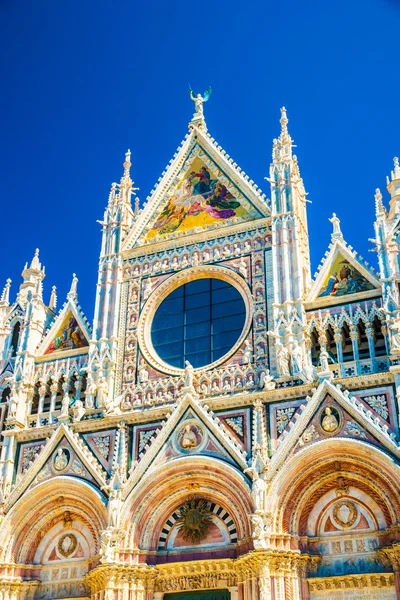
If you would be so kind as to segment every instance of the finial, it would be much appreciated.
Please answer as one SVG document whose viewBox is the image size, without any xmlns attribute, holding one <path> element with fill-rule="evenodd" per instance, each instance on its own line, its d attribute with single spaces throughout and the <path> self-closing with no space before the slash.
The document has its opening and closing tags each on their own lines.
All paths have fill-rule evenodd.
<svg viewBox="0 0 400 600">
<path fill-rule="evenodd" d="M 280 109 L 281 111 L 281 117 L 280 121 L 281 127 L 281 134 L 287 134 L 288 132 L 287 126 L 288 122 L 287 114 L 285 106 Z"/>
<path fill-rule="evenodd" d="M 67 296 L 70 299 L 76 299 L 77 297 L 77 289 L 78 279 L 75 273 L 73 273 L 73 277 L 70 290 Z"/>
<path fill-rule="evenodd" d="M 35 253 L 30 266 L 31 269 L 39 270 L 41 269 L 41 265 L 39 261 L 39 250 L 40 249 L 36 248 Z"/>
<path fill-rule="evenodd" d="M 398 157 L 394 157 L 393 161 L 394 163 L 394 168 L 392 172 L 391 173 L 391 179 L 392 181 L 399 180 L 400 178 L 400 172 L 399 159 Z"/>
<path fill-rule="evenodd" d="M 340 226 L 340 219 L 335 215 L 337 214 L 333 213 L 331 218 L 328 220 L 332 223 L 333 227 L 333 231 L 331 235 L 332 239 L 332 240 L 339 239 L 343 239 L 343 237 Z"/>
<path fill-rule="evenodd" d="M 131 162 L 130 161 L 131 156 L 131 152 L 129 148 L 125 154 L 125 162 L 123 163 L 124 169 L 124 177 L 129 177 L 130 173 Z"/>
<path fill-rule="evenodd" d="M 57 304 L 57 299 L 56 286 L 52 286 L 51 294 L 49 303 L 49 307 L 51 310 L 55 311 Z"/>
<path fill-rule="evenodd" d="M 11 283 L 11 279 L 6 279 L 6 284 L 3 290 L 0 300 L 0 305 L 4 306 L 8 306 L 9 304 L 9 298 Z"/>
</svg>

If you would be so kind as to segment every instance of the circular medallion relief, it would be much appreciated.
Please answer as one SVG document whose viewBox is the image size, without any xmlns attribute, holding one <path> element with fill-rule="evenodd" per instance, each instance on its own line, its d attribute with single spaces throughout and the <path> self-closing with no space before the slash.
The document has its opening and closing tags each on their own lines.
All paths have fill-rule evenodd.
<svg viewBox="0 0 400 600">
<path fill-rule="evenodd" d="M 64 535 L 59 539 L 57 548 L 60 555 L 67 558 L 71 556 L 75 551 L 77 547 L 77 539 L 75 535 L 70 533 Z"/>
<path fill-rule="evenodd" d="M 53 458 L 53 469 L 57 472 L 61 472 L 65 470 L 68 466 L 71 458 L 69 450 L 65 448 L 61 447 L 62 448 L 58 448 Z"/>
<path fill-rule="evenodd" d="M 332 515 L 334 520 L 340 527 L 344 528 L 348 528 L 353 526 L 356 520 L 358 515 L 358 511 L 355 505 L 348 501 L 344 501 L 337 503 L 334 507 Z"/>
<path fill-rule="evenodd" d="M 204 435 L 203 431 L 199 425 L 191 422 L 187 422 L 179 429 L 177 433 L 176 438 L 177 445 L 181 451 L 189 452 L 201 449 L 203 445 L 204 439 Z"/>
<path fill-rule="evenodd" d="M 343 423 L 343 416 L 341 411 L 335 406 L 329 405 L 325 405 L 320 412 L 319 419 L 319 426 L 322 431 L 324 435 L 333 435 L 339 431 L 342 427 Z"/>
</svg>

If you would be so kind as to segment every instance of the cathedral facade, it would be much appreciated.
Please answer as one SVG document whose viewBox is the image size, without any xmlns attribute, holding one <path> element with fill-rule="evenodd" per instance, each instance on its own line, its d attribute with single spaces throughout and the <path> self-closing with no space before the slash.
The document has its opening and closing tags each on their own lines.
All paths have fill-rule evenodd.
<svg viewBox="0 0 400 600">
<path fill-rule="evenodd" d="M 387 184 L 390 200 L 386 209 L 379 189 L 376 193 L 375 247 L 379 263 L 378 273 L 344 240 L 339 218 L 333 213 L 331 242 L 315 276 L 311 276 L 305 190 L 288 128 L 286 110 L 281 108 L 280 135 L 273 142 L 268 199 L 208 133 L 203 113 L 204 98 L 190 93 L 196 107 L 189 131 L 145 203 L 140 207 L 131 175 L 130 151 L 126 155 L 121 183 L 112 185 L 103 219 L 101 250 L 93 327 L 86 318 L 78 302 L 78 281 L 75 275 L 64 305 L 58 312 L 55 287 L 47 305 L 43 298 L 44 271 L 37 251 L 25 268 L 16 298 L 11 296 L 9 279 L 0 299 L 0 424 L 2 435 L 0 486 L 0 600 L 91 598 L 95 600 L 320 600 L 400 599 L 400 452 L 399 437 L 400 363 L 399 261 L 400 213 L 400 169 L 397 158 Z"/>
</svg>

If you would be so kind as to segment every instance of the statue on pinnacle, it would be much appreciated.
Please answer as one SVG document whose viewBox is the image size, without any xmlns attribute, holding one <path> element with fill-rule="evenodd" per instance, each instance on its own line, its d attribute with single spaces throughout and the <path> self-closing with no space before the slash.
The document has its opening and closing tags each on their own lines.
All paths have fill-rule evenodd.
<svg viewBox="0 0 400 600">
<path fill-rule="evenodd" d="M 203 103 L 209 100 L 210 96 L 211 96 L 212 90 L 211 86 L 208 87 L 204 93 L 204 95 L 198 94 L 196 95 L 193 90 L 189 84 L 189 94 L 191 99 L 195 104 L 195 115 L 196 119 L 203 118 Z"/>
</svg>

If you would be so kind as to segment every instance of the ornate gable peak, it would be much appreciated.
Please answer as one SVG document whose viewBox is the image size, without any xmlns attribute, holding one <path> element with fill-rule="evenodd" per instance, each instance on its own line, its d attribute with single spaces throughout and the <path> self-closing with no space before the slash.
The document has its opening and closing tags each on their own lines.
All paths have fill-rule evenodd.
<svg viewBox="0 0 400 600">
<path fill-rule="evenodd" d="M 314 392 L 312 396 L 307 398 L 304 404 L 300 407 L 290 428 L 282 434 L 279 440 L 279 445 L 270 462 L 270 469 L 267 476 L 272 479 L 275 473 L 280 469 L 302 435 L 313 417 L 313 416 L 328 394 L 334 400 L 357 422 L 369 433 L 377 439 L 388 452 L 400 459 L 400 446 L 395 437 L 395 434 L 389 431 L 388 427 L 372 414 L 372 411 L 366 410 L 364 405 L 356 398 L 350 395 L 348 391 L 343 391 L 337 386 L 325 379 Z"/>
<path fill-rule="evenodd" d="M 176 183 L 179 175 L 186 162 L 191 159 L 191 152 L 197 146 L 201 149 L 201 153 L 205 156 L 216 166 L 224 172 L 236 188 L 240 190 L 254 213 L 258 218 L 269 217 L 270 211 L 265 195 L 260 190 L 206 131 L 192 124 L 190 130 L 179 147 L 177 151 L 148 197 L 138 216 L 123 243 L 122 250 L 128 251 L 138 242 L 153 220 L 155 220 L 161 208 L 167 204 L 168 194 Z M 140 244 L 154 243 L 154 239 L 149 240 L 141 239 Z M 185 232 L 185 235 L 190 234 L 194 230 Z M 221 223 L 216 221 L 217 226 Z"/>
<path fill-rule="evenodd" d="M 42 451 L 37 457 L 8 497 L 5 504 L 4 509 L 5 514 L 14 505 L 48 461 L 62 439 L 65 438 L 69 443 L 71 447 L 98 484 L 101 489 L 106 485 L 106 480 L 107 474 L 95 456 L 87 447 L 81 439 L 78 434 L 74 433 L 66 424 L 62 423 L 53 433 L 50 438 L 46 441 L 45 446 Z"/>
<path fill-rule="evenodd" d="M 377 290 L 381 292 L 381 286 L 374 268 L 365 261 L 344 239 L 340 229 L 335 229 L 335 224 L 331 242 L 314 276 L 315 278 L 304 302 L 313 304 L 306 308 L 314 308 L 314 304 L 321 305 L 325 303 L 340 302 L 345 298 L 355 300 L 377 295 Z M 334 213 L 331 221 L 338 220 Z M 336 285 L 333 281 L 336 276 Z"/>
<path fill-rule="evenodd" d="M 129 478 L 123 495 L 127 497 L 130 492 L 142 478 L 145 473 L 150 467 L 165 444 L 189 408 L 195 413 L 197 417 L 212 434 L 233 459 L 243 470 L 247 468 L 246 453 L 238 442 L 219 419 L 209 409 L 207 405 L 199 403 L 196 396 L 190 392 L 184 394 L 184 397 L 172 408 L 172 412 L 154 437 L 150 447 L 137 467 L 134 469 Z"/>
<path fill-rule="evenodd" d="M 62 353 L 61 352 L 74 350 L 75 352 L 80 349 L 88 348 L 92 335 L 91 327 L 81 307 L 78 303 L 76 288 L 77 280 L 75 274 L 67 298 L 67 300 L 62 307 L 50 328 L 46 333 L 36 352 L 36 356 L 51 355 L 56 351 L 58 356 Z M 71 338 L 71 348 L 62 348 L 62 343 L 58 349 L 57 344 L 53 344 L 63 329 L 65 322 L 70 318 L 75 320 L 74 324 L 77 331 L 67 333 Z"/>
</svg>

